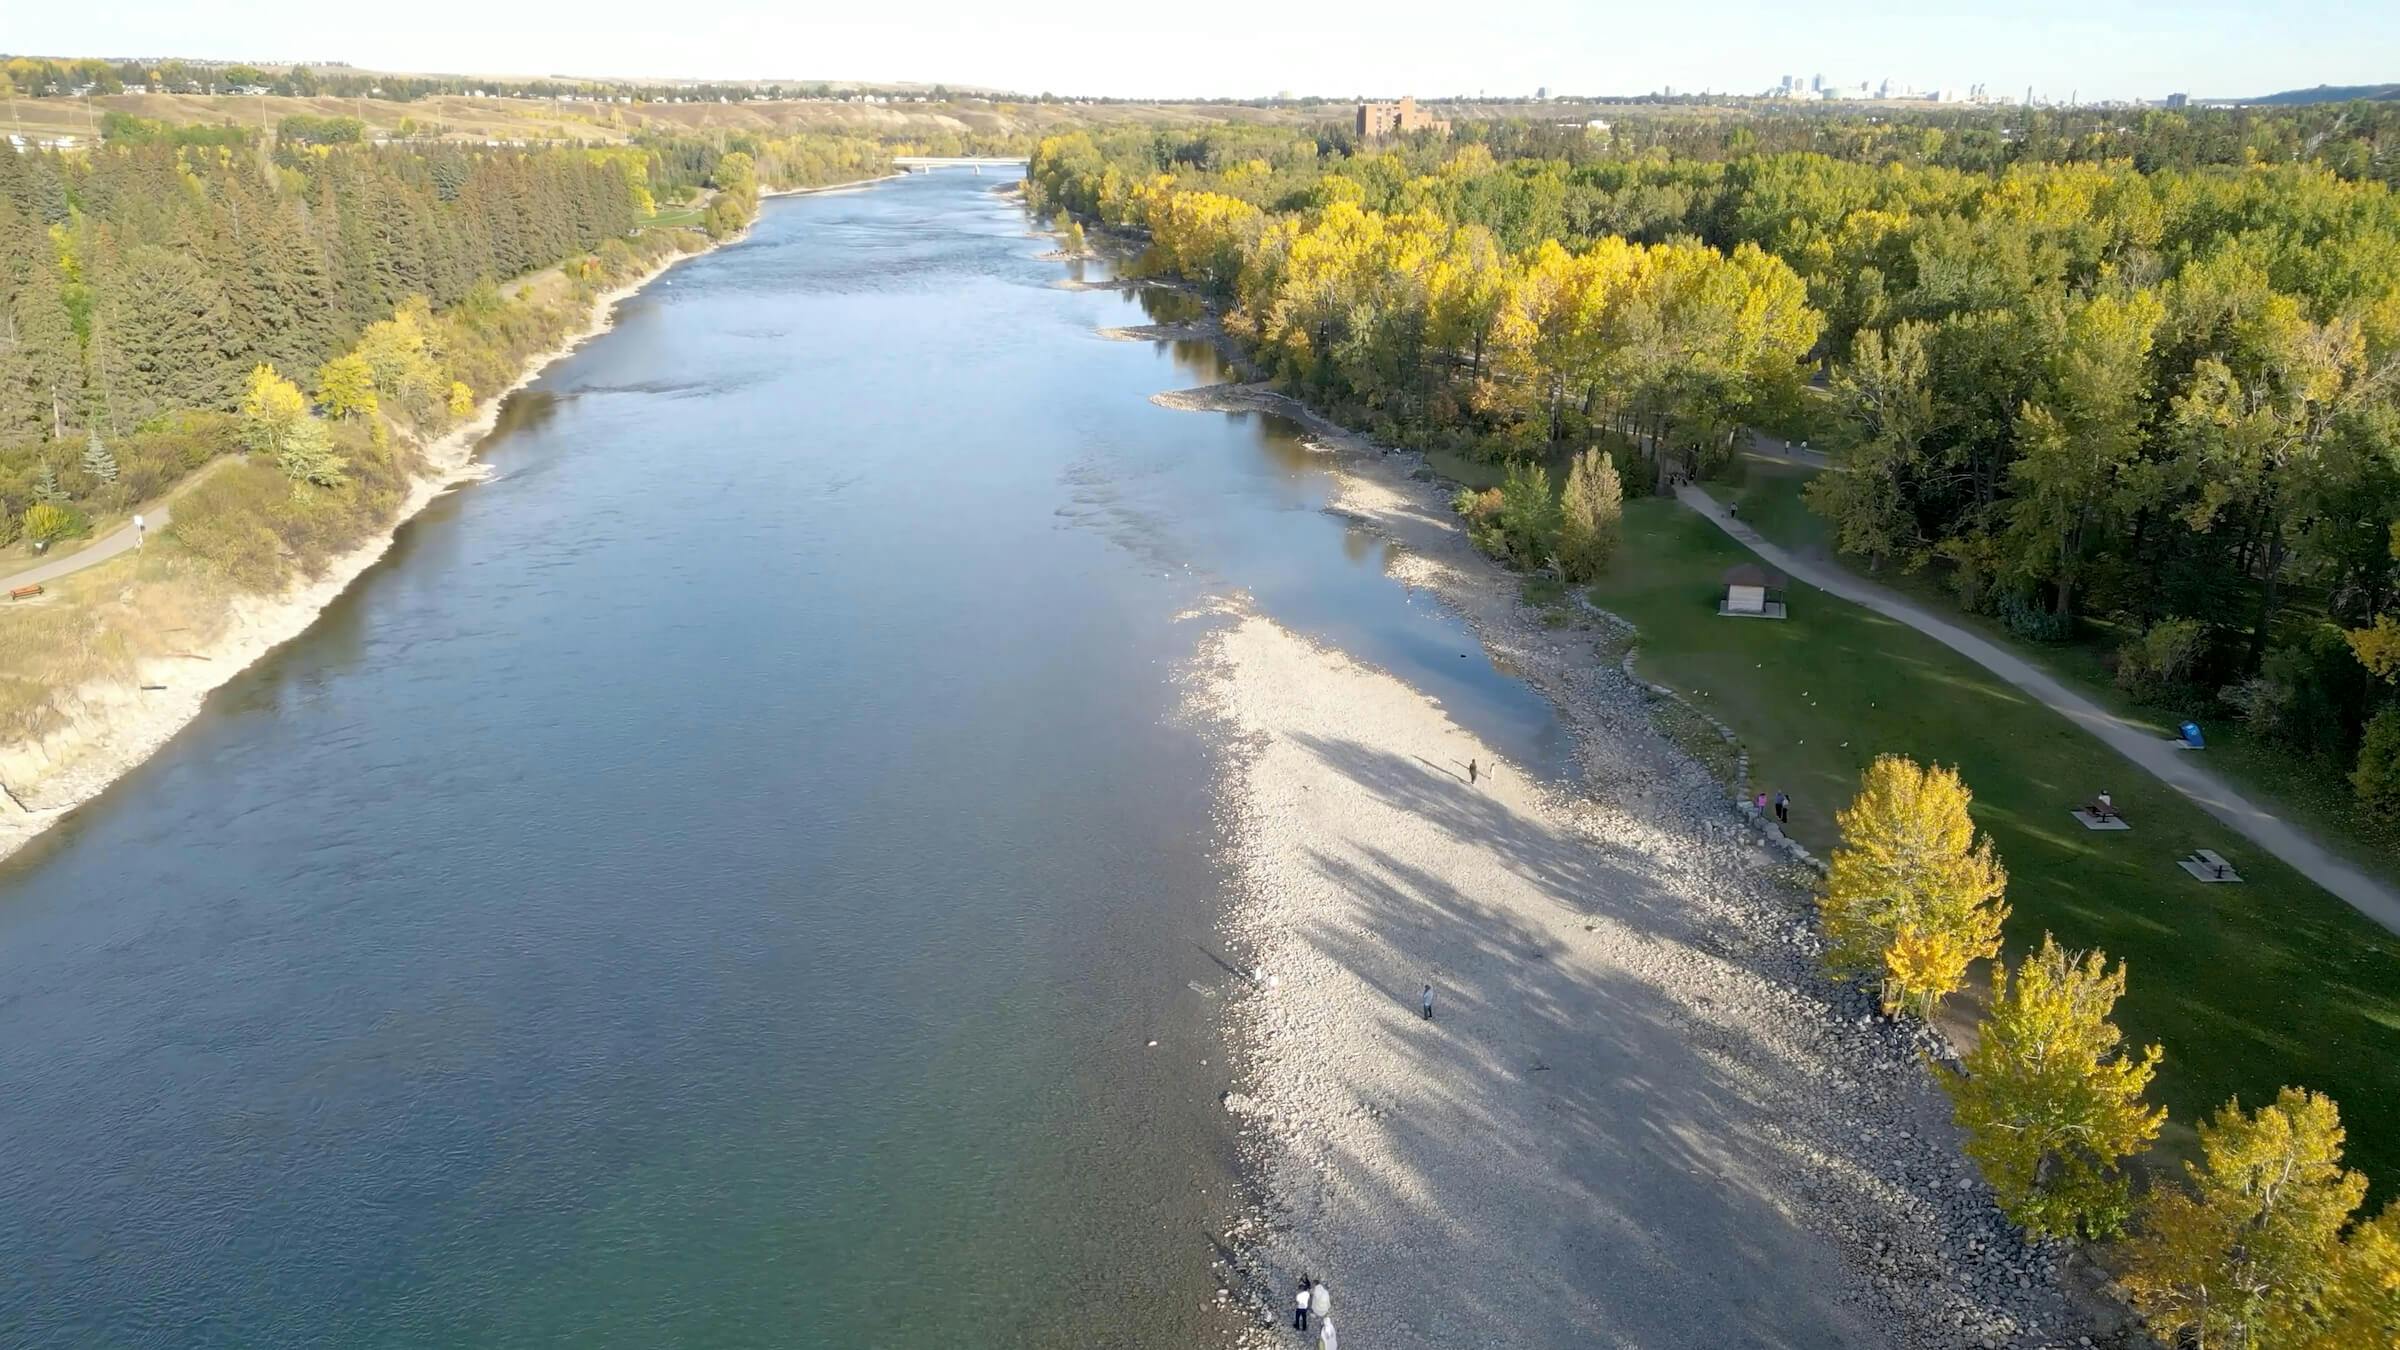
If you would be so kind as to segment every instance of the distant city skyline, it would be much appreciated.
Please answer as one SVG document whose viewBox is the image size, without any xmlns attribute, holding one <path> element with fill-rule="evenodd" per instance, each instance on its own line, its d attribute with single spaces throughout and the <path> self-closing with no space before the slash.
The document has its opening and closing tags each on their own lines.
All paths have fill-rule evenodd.
<svg viewBox="0 0 2400 1350">
<path fill-rule="evenodd" d="M 166 0 L 118 0 L 102 7 L 42 6 L 14 16 L 1 41 L 24 55 L 339 61 L 377 69 L 473 74 L 943 82 L 1023 91 L 1131 97 L 1399 96 L 1638 94 L 1667 88 L 1747 95 L 1775 89 L 1786 75 L 1927 91 L 1985 85 L 1995 97 L 2090 100 L 2253 96 L 2296 87 L 2400 81 L 2400 5 L 2308 0 L 2283 5 L 2128 1 L 2109 7 L 2031 0 L 1978 15 L 1933 14 L 1895 0 L 1868 0 L 1839 12 L 1734 0 L 1705 15 L 1560 0 L 1503 0 L 1475 9 L 1469 26 L 1455 4 L 1394 0 L 1365 13 L 1347 5 L 1285 4 L 1260 11 L 1256 28 L 1225 12 L 1202 24 L 1184 10 L 1112 13 L 1105 24 L 952 0 L 921 0 L 896 17 L 839 9 L 822 18 L 753 0 L 661 10 L 629 0 L 509 4 L 504 0 L 419 0 L 405 25 L 300 0 L 252 0 L 237 13 Z"/>
</svg>

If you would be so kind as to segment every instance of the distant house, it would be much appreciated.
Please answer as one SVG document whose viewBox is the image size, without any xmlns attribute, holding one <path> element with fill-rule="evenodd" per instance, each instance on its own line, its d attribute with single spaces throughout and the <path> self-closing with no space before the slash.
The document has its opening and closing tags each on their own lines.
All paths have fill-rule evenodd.
<svg viewBox="0 0 2400 1350">
<path fill-rule="evenodd" d="M 1446 135 L 1450 129 L 1450 122 L 1420 110 L 1412 96 L 1404 96 L 1396 102 L 1361 102 L 1356 111 L 1356 132 L 1361 140 L 1377 140 L 1389 135 L 1428 131 Z"/>
</svg>

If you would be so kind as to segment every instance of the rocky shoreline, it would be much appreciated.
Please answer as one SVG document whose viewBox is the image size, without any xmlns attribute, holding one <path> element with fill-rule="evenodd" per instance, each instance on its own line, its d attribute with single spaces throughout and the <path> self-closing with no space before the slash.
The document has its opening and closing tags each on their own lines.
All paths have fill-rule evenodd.
<svg viewBox="0 0 2400 1350">
<path fill-rule="evenodd" d="M 1398 545 L 1395 577 L 1437 596 L 1555 705 L 1575 739 L 1582 781 L 1572 789 L 1528 783 L 1419 693 L 1237 609 L 1201 645 L 1191 704 L 1229 747 L 1220 808 L 1237 895 L 1226 940 L 1265 980 L 1228 1010 L 1242 1073 L 1228 1101 L 1258 1198 L 1230 1239 L 1243 1256 L 1228 1285 L 1261 1316 L 1255 1344 L 1280 1344 L 1290 1283 L 1304 1270 L 1332 1282 L 1342 1329 L 1375 1345 L 1753 1344 L 1738 1318 L 1762 1290 L 1812 1309 L 1782 1329 L 1792 1344 L 2054 1347 L 2142 1344 L 2119 1311 L 2063 1275 L 2065 1246 L 2030 1243 L 2004 1218 L 1967 1158 L 1924 1060 L 1949 1054 L 1936 1034 L 1880 1016 L 1871 994 L 1824 977 L 1808 869 L 1771 847 L 1718 780 L 1655 728 L 1656 691 L 1600 651 L 1621 638 L 1599 614 L 1557 628 L 1520 602 L 1517 578 L 1473 551 L 1419 457 L 1378 447 L 1260 384 L 1171 391 L 1153 401 L 1188 410 L 1273 411 L 1298 419 L 1334 453 L 1342 484 L 1330 508 Z M 1675 1252 L 1721 1208 L 1783 1250 L 1775 1262 L 1696 1272 L 1684 1306 L 1656 1307 L 1678 1264 L 1626 1271 L 1627 1252 Z M 1627 1134 L 1665 1127 L 1680 1134 L 1674 1156 L 1716 1176 L 1700 1190 L 1625 1182 L 1605 1163 Z M 1409 1014 L 1421 972 L 1482 1017 L 1472 1054 L 1433 1056 Z M 1558 1121 L 1607 1114 L 1630 1078 L 1642 1078 L 1653 1109 L 1570 1133 Z M 1611 1211 L 1624 1228 L 1596 1241 L 1555 1240 L 1561 1226 Z M 1475 757 L 1498 781 L 1468 789 L 1441 766 Z M 1649 1052 L 1638 1067 L 1608 1056 L 1632 1021 Z M 1613 1160 L 1668 1172 L 1657 1157 Z M 1797 1289 L 1775 1271 L 1809 1268 Z M 1706 1243 L 1681 1253 L 1706 1268 Z"/>
</svg>

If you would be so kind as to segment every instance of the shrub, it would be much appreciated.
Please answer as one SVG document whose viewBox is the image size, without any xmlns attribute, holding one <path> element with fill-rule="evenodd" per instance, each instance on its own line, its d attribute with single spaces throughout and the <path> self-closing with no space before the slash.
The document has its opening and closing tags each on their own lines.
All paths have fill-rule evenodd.
<svg viewBox="0 0 2400 1350">
<path fill-rule="evenodd" d="M 2256 677 L 2223 691 L 2222 699 L 2236 708 L 2255 731 L 2296 751 L 2333 764 L 2349 763 L 2379 684 L 2355 656 L 2340 629 L 2324 623 L 2299 640 L 2269 651 Z"/>
<path fill-rule="evenodd" d="M 1546 470 L 1538 465 L 1512 465 L 1500 490 L 1501 498 L 1498 526 L 1506 560 L 1516 567 L 1528 569 L 1542 564 L 1550 557 L 1562 519 L 1561 507 L 1550 486 Z"/>
<path fill-rule="evenodd" d="M 26 509 L 21 518 L 23 536 L 34 543 L 48 543 L 79 536 L 88 529 L 88 519 L 72 505 L 41 501 Z"/>
<path fill-rule="evenodd" d="M 2042 605 L 2034 597 L 2012 591 L 2000 597 L 1995 608 L 1997 616 L 2013 634 L 2030 641 L 2047 644 L 2066 643 L 2075 636 L 2075 620 L 2071 614 L 2056 614 Z"/>
<path fill-rule="evenodd" d="M 1480 551 L 1499 557 L 1505 550 L 1498 533 L 1498 522 L 1502 507 L 1502 494 L 1498 488 L 1480 490 L 1461 488 L 1452 501 L 1453 510 L 1464 519 L 1470 540 Z"/>
<path fill-rule="evenodd" d="M 1657 490 L 1659 471 L 1657 462 L 1649 456 L 1621 449 L 1611 454 L 1617 464 L 1623 498 L 1639 498 L 1654 495 Z"/>
<path fill-rule="evenodd" d="M 2350 779 L 2360 805 L 2380 815 L 2389 815 L 2400 810 L 2400 707 L 2387 706 L 2368 723 Z"/>
<path fill-rule="evenodd" d="M 2125 644 L 2118 653 L 2115 680 L 2119 687 L 2142 698 L 2156 698 L 2189 686 L 2207 646 L 2208 628 L 2200 620 L 2187 618 L 2167 620 L 2155 624 L 2139 638 Z"/>
</svg>

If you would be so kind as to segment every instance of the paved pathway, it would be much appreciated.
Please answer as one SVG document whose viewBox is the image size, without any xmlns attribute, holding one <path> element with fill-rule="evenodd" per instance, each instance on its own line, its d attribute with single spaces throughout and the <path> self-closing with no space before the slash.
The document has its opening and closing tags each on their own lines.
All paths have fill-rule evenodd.
<svg viewBox="0 0 2400 1350">
<path fill-rule="evenodd" d="M 1753 428 L 1743 428 L 1749 452 L 1766 458 L 1783 460 L 1823 470 L 1833 467 L 1826 453 L 1819 450 L 1802 448 L 1800 444 L 1781 438 L 1767 435 Z"/>
<path fill-rule="evenodd" d="M 137 542 L 135 529 L 130 521 L 118 529 L 73 553 L 0 577 L 0 585 L 9 589 L 51 581 L 115 557 L 135 547 Z M 147 530 L 152 533 L 162 529 L 171 521 L 171 505 L 164 500 L 146 507 L 143 516 Z"/>
<path fill-rule="evenodd" d="M 1915 628 L 1965 656 L 2068 718 L 2129 760 L 2194 801 L 2220 821 L 2389 930 L 2400 934 L 2400 893 L 2325 848 L 2308 835 L 2237 794 L 2204 766 L 2198 755 L 2173 748 L 2175 743 L 2103 708 L 2010 651 L 1830 562 L 1798 556 L 1764 539 L 1748 525 L 1730 517 L 1708 493 L 1687 483 L 1678 489 L 1678 498 L 1772 565 L 1796 579 Z"/>
</svg>

